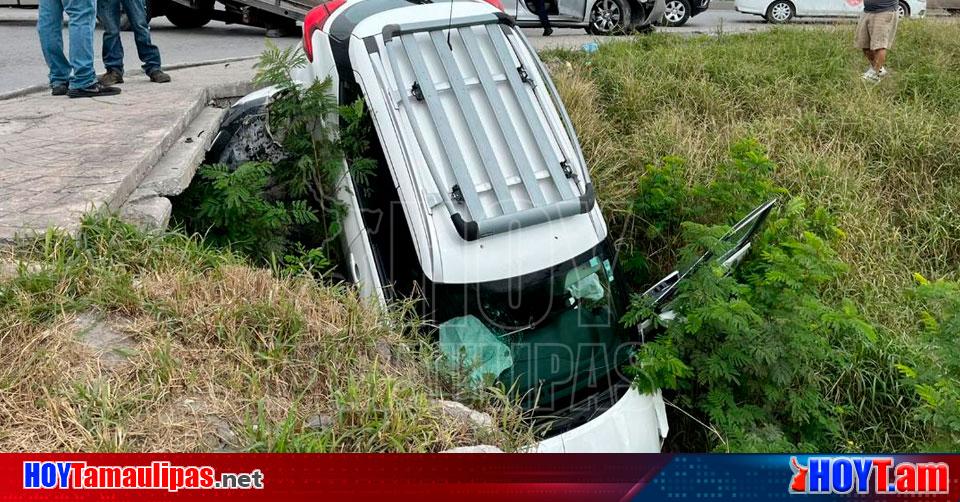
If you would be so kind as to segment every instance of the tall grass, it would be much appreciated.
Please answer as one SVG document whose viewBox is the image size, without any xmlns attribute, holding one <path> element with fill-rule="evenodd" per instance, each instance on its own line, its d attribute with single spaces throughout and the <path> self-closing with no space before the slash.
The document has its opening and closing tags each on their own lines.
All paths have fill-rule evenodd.
<svg viewBox="0 0 960 502">
<path fill-rule="evenodd" d="M 960 23 L 937 20 L 903 22 L 888 63 L 893 75 L 879 85 L 866 84 L 858 78 L 867 63 L 852 45 L 852 28 L 778 29 L 765 33 L 692 38 L 661 35 L 605 44 L 594 54 L 559 50 L 545 55 L 573 119 L 595 177 L 600 199 L 619 230 L 628 234 L 633 227 L 625 213 L 643 166 L 670 155 L 683 158 L 692 181 L 709 181 L 725 159 L 730 145 L 747 136 L 760 140 L 777 166 L 776 182 L 830 210 L 847 236 L 840 245 L 841 256 L 853 269 L 835 288 L 838 296 L 856 298 L 868 316 L 894 336 L 908 332 L 916 324 L 915 310 L 901 292 L 912 283 L 911 272 L 920 272 L 929 277 L 957 278 L 960 250 L 960 74 Z"/>
<path fill-rule="evenodd" d="M 436 451 L 462 445 L 488 443 L 511 449 L 531 442 L 533 436 L 517 407 L 497 396 L 476 396 L 472 404 L 490 413 L 502 428 L 481 428 L 444 414 L 435 400 L 449 395 L 448 378 L 434 370 L 435 352 L 418 338 L 416 321 L 402 312 L 387 313 L 362 301 L 349 286 L 321 284 L 310 276 L 296 276 L 248 266 L 242 258 L 180 234 L 146 235 L 115 219 L 87 218 L 75 238 L 52 231 L 0 253 L 0 450 L 111 451 Z M 107 325 L 116 343 L 106 346 L 110 361 L 85 337 Z"/>
</svg>

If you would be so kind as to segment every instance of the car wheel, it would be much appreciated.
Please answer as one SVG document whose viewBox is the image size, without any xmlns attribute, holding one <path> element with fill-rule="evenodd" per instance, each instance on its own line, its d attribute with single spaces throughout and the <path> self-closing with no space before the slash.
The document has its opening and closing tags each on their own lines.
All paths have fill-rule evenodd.
<svg viewBox="0 0 960 502">
<path fill-rule="evenodd" d="M 630 21 L 630 9 L 626 0 L 596 0 L 591 10 L 588 30 L 591 34 L 608 36 L 625 33 Z"/>
<path fill-rule="evenodd" d="M 768 22 L 778 24 L 788 23 L 795 15 L 795 9 L 792 3 L 786 0 L 777 0 L 769 5 L 765 16 Z"/>
<path fill-rule="evenodd" d="M 213 1 L 197 1 L 197 8 L 190 8 L 174 2 L 170 2 L 166 10 L 166 16 L 169 21 L 177 27 L 185 29 L 198 28 L 204 26 L 212 20 L 213 12 Z"/>
<path fill-rule="evenodd" d="M 904 2 L 898 2 L 898 15 L 901 19 L 909 17 L 910 13 L 910 9 L 908 5 Z"/>
<path fill-rule="evenodd" d="M 671 27 L 676 27 L 683 26 L 689 20 L 691 13 L 691 9 L 687 0 L 667 0 L 663 17 L 662 24 Z"/>
</svg>

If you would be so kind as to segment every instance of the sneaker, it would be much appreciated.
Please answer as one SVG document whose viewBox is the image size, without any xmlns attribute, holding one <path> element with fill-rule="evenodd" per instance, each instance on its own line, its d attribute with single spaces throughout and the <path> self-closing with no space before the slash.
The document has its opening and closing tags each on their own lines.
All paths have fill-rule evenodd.
<svg viewBox="0 0 960 502">
<path fill-rule="evenodd" d="M 861 77 L 863 80 L 874 83 L 879 82 L 880 78 L 875 70 L 872 67 L 865 71 Z"/>
<path fill-rule="evenodd" d="M 878 78 L 882 78 L 887 76 L 889 75 L 889 71 L 884 67 L 883 67 L 877 72 L 876 73 Z"/>
<path fill-rule="evenodd" d="M 164 72 L 158 69 L 153 71 L 148 74 L 149 79 L 153 82 L 158 83 L 167 83 L 171 81 L 171 77 Z"/>
<path fill-rule="evenodd" d="M 97 77 L 98 82 L 104 86 L 112 86 L 118 84 L 124 83 L 123 77 L 121 73 L 117 71 L 112 69 L 108 69 L 105 73 Z"/>
<path fill-rule="evenodd" d="M 68 85 L 64 83 L 58 84 L 51 86 L 51 94 L 54 96 L 62 96 L 68 94 Z"/>
<path fill-rule="evenodd" d="M 82 98 L 108 96 L 116 95 L 121 93 L 120 88 L 105 86 L 98 82 L 86 88 L 80 89 L 69 89 L 67 95 L 71 98 Z"/>
<path fill-rule="evenodd" d="M 550 36 L 553 32 L 553 31 L 552 27 L 545 27 L 543 31 L 543 36 Z"/>
</svg>

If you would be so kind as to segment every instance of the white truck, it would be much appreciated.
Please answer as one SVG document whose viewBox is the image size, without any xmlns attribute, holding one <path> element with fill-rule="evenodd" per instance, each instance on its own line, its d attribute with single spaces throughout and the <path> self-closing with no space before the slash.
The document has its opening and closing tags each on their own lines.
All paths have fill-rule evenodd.
<svg viewBox="0 0 960 502">
<path fill-rule="evenodd" d="M 646 333 L 620 324 L 628 301 L 611 242 L 576 135 L 547 71 L 512 16 L 506 15 L 495 1 L 466 0 L 418 4 L 400 0 L 330 0 L 305 15 L 303 49 L 310 63 L 294 76 L 305 84 L 330 79 L 336 98 L 344 105 L 363 98 L 376 135 L 369 157 L 377 161 L 376 173 L 365 186 L 357 186 L 347 171 L 339 182 L 339 196 L 349 209 L 343 224 L 344 270 L 366 298 L 385 304 L 408 297 L 419 300 L 448 362 L 464 363 L 473 381 L 497 380 L 524 397 L 524 405 L 552 424 L 548 436 L 530 449 L 542 452 L 658 452 L 669 429 L 661 393 L 640 394 L 621 371 Z M 276 89 L 267 88 L 243 98 L 231 108 L 211 151 L 214 160 L 243 161 L 235 152 L 252 151 L 239 144 L 253 136 L 243 129 L 258 127 L 255 118 L 263 115 Z M 748 250 L 750 237 L 769 210 L 769 204 L 756 210 L 730 233 L 736 244 L 726 257 L 703 257 L 732 264 Z M 665 304 L 685 275 L 676 271 L 647 292 L 658 304 Z"/>
</svg>

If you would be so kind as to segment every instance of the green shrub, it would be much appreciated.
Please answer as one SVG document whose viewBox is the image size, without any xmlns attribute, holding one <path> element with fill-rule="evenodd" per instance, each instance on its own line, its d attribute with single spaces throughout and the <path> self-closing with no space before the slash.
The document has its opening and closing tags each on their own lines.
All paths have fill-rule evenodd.
<svg viewBox="0 0 960 502">
<path fill-rule="evenodd" d="M 895 363 L 914 354 L 906 345 L 881 343 L 875 328 L 861 316 L 853 301 L 831 295 L 832 285 L 844 279 L 848 267 L 839 259 L 834 247 L 844 236 L 824 209 L 811 207 L 801 198 L 789 198 L 772 212 L 761 232 L 754 237 L 750 254 L 733 273 L 714 263 L 700 269 L 682 284 L 668 307 L 677 314 L 677 321 L 664 324 L 661 336 L 641 347 L 630 370 L 640 390 L 673 389 L 674 404 L 694 417 L 692 421 L 679 414 L 672 428 L 676 449 L 742 451 L 823 451 L 881 449 L 891 444 L 915 446 L 928 438 L 919 433 L 921 416 L 904 420 L 901 407 L 919 402 L 897 373 Z M 666 268 L 683 267 L 708 250 L 718 256 L 726 251 L 722 238 L 730 227 L 703 224 L 708 217 L 729 224 L 763 200 L 786 192 L 769 181 L 775 167 L 755 141 L 743 141 L 731 147 L 731 160 L 717 169 L 718 175 L 711 183 L 684 185 L 682 163 L 668 158 L 661 167 L 651 166 L 641 179 L 635 211 L 657 232 L 646 232 L 647 245 L 656 247 L 678 242 L 685 243 Z M 632 325 L 650 317 L 649 304 L 638 296 L 624 321 Z M 938 367 L 932 373 L 942 375 L 946 368 Z"/>
<path fill-rule="evenodd" d="M 922 329 L 915 339 L 916 346 L 914 363 L 897 365 L 905 377 L 912 384 L 921 401 L 921 406 L 914 411 L 916 418 L 929 425 L 929 450 L 956 451 L 960 445 L 960 283 L 941 280 L 931 282 L 917 273 L 916 278 L 919 284 L 912 293 L 922 301 L 925 308 L 921 313 Z"/>
<path fill-rule="evenodd" d="M 346 209 L 336 196 L 337 184 L 343 174 L 346 158 L 355 181 L 362 186 L 373 169 L 373 162 L 360 154 L 368 148 L 368 132 L 363 101 L 340 107 L 330 93 L 330 80 L 317 81 L 307 86 L 293 79 L 292 72 L 306 64 L 305 56 L 298 48 L 279 49 L 271 45 L 260 58 L 257 84 L 276 86 L 278 91 L 269 107 L 267 119 L 271 130 L 283 148 L 284 158 L 273 163 L 262 161 L 245 163 L 234 168 L 222 165 L 201 165 L 196 179 L 177 202 L 176 219 L 190 231 L 202 233 L 209 242 L 222 247 L 232 247 L 260 263 L 276 265 L 280 271 L 317 274 L 328 270 L 339 249 L 333 244 L 341 231 L 341 221 Z M 340 127 L 338 135 L 332 125 L 335 120 Z"/>
</svg>

